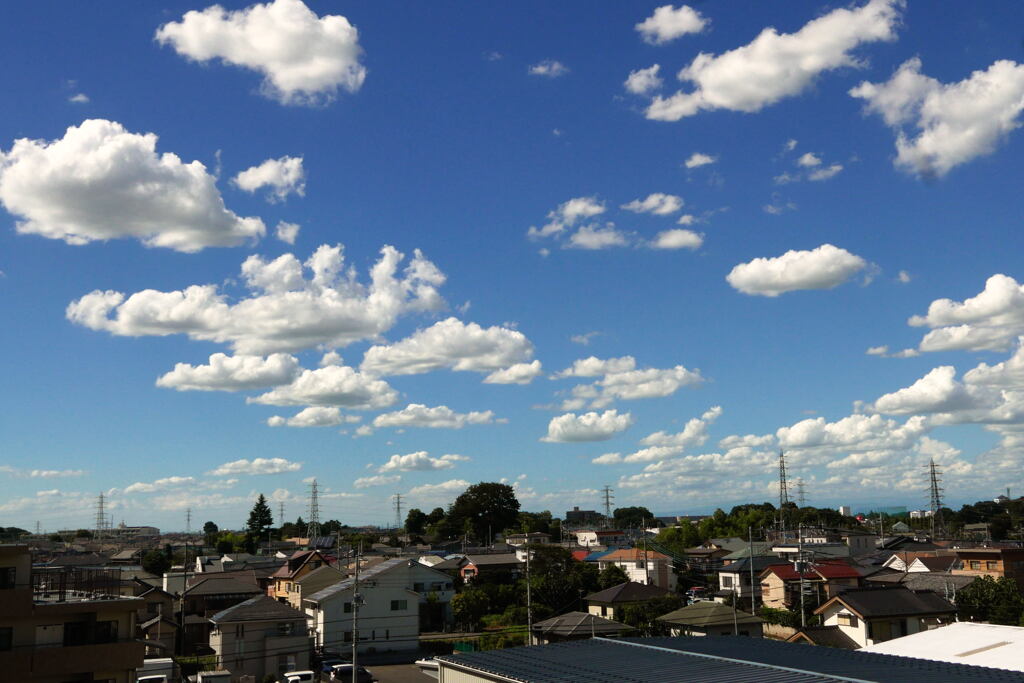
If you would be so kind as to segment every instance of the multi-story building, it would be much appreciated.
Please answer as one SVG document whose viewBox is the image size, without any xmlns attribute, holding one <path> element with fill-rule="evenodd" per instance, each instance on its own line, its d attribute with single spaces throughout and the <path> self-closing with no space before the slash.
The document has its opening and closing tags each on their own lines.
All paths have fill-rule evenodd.
<svg viewBox="0 0 1024 683">
<path fill-rule="evenodd" d="M 108 683 L 128 683 L 135 680 L 135 670 L 143 664 L 144 645 L 135 640 L 135 619 L 142 600 L 134 597 L 122 597 L 97 590 L 104 583 L 87 570 L 76 569 L 33 576 L 29 548 L 23 545 L 0 545 L 0 679 L 15 681 L 37 681 L 41 683 L 62 683 L 72 680 L 102 681 Z"/>
<path fill-rule="evenodd" d="M 354 576 L 303 598 L 303 606 L 315 629 L 316 646 L 327 649 L 351 648 L 354 636 L 353 618 L 358 607 L 358 643 L 361 651 L 415 650 L 419 647 L 418 638 L 421 628 L 433 626 L 421 622 L 421 614 L 425 622 L 440 611 L 442 622 L 450 619 L 449 603 L 454 594 L 452 577 L 408 559 L 397 558 L 382 562 L 362 572 L 357 587 Z"/>
<path fill-rule="evenodd" d="M 262 681 L 266 675 L 278 676 L 289 671 L 308 669 L 311 646 L 305 614 L 266 595 L 260 595 L 228 608 L 212 616 L 210 620 L 213 625 L 209 639 L 210 646 L 216 654 L 220 665 L 231 672 L 232 680 L 237 680 L 243 676 L 251 676 L 254 681 Z"/>
<path fill-rule="evenodd" d="M 960 562 L 960 568 L 953 569 L 951 573 L 955 575 L 1005 577 L 1013 579 L 1024 589 L 1024 548 L 972 548 L 970 549 L 956 549 L 957 558 Z"/>
</svg>

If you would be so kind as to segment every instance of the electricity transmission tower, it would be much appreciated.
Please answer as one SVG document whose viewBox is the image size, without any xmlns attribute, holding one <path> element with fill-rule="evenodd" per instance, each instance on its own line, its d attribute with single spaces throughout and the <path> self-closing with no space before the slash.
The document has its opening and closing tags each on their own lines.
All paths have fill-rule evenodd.
<svg viewBox="0 0 1024 683">
<path fill-rule="evenodd" d="M 186 513 L 186 535 L 191 535 L 191 525 L 192 513 L 191 508 L 187 508 Z"/>
<path fill-rule="evenodd" d="M 395 516 L 395 529 L 398 530 L 403 527 L 402 512 L 402 497 L 400 493 L 394 494 Z"/>
<path fill-rule="evenodd" d="M 612 518 L 612 511 L 611 507 L 614 497 L 612 494 L 613 489 L 606 484 L 602 490 L 603 496 L 603 501 L 605 513 L 605 524 L 607 526 Z"/>
<path fill-rule="evenodd" d="M 802 508 L 805 507 L 806 501 L 805 481 L 801 478 L 798 478 L 796 483 L 797 493 L 797 501 L 798 507 Z"/>
<path fill-rule="evenodd" d="M 786 465 L 784 451 L 780 450 L 779 457 L 779 521 L 780 531 L 785 531 L 785 508 L 790 501 L 788 489 Z"/>
<path fill-rule="evenodd" d="M 320 512 L 318 498 L 318 486 L 317 482 L 314 478 L 310 484 L 310 493 L 307 530 L 307 537 L 312 540 L 321 535 L 320 518 Z"/>
<path fill-rule="evenodd" d="M 937 468 L 933 458 L 931 459 L 928 466 L 930 483 L 929 490 L 929 507 L 931 514 L 931 534 L 933 539 L 937 538 L 936 533 L 944 534 L 944 527 L 941 510 L 943 506 L 942 495 L 944 489 L 940 487 L 942 471 Z"/>
<path fill-rule="evenodd" d="M 107 528 L 108 528 L 107 517 L 105 510 L 105 495 L 101 492 L 98 497 L 96 505 L 95 532 L 95 537 L 97 541 L 101 541 Z"/>
<path fill-rule="evenodd" d="M 285 504 L 283 501 L 279 501 L 278 510 L 278 527 L 280 528 L 284 523 L 284 514 Z"/>
</svg>

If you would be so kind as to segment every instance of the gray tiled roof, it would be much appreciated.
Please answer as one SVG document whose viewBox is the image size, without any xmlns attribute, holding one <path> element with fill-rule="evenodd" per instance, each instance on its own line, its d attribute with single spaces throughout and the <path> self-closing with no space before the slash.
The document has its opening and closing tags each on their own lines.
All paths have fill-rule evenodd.
<svg viewBox="0 0 1024 683">
<path fill-rule="evenodd" d="M 638 683 L 687 682 L 812 683 L 855 680 L 882 683 L 982 683 L 1024 680 L 1024 675 L 1002 670 L 788 643 L 759 638 L 709 636 L 686 638 L 633 638 L 615 639 L 597 638 L 543 646 L 523 647 L 438 657 L 444 666 L 463 667 L 512 680 L 539 683 L 567 683 L 577 681 L 601 683 L 634 682 Z"/>
<path fill-rule="evenodd" d="M 952 604 L 934 592 L 926 590 L 912 590 L 901 587 L 875 587 L 847 589 L 832 599 L 841 601 L 864 618 L 916 615 L 955 613 L 956 609 Z M 822 607 L 815 611 L 820 612 Z"/>
<path fill-rule="evenodd" d="M 260 595 L 228 608 L 212 616 L 209 620 L 218 623 L 227 623 L 249 621 L 276 621 L 305 620 L 305 614 L 286 604 L 280 602 L 266 595 Z"/>
<path fill-rule="evenodd" d="M 360 572 L 360 582 L 364 582 L 376 576 L 410 561 L 408 558 L 396 558 L 381 562 Z M 353 587 L 355 582 L 354 576 L 350 578 L 339 582 L 310 595 L 306 600 L 317 602 L 321 601 Z"/>
<path fill-rule="evenodd" d="M 650 600 L 667 596 L 671 594 L 668 590 L 652 585 L 642 584 L 638 582 L 629 581 L 586 596 L 585 600 L 589 602 L 611 603 L 628 602 L 638 602 Z"/>
<path fill-rule="evenodd" d="M 594 634 L 604 635 L 636 630 L 634 627 L 599 616 L 582 612 L 574 611 L 565 614 L 547 619 L 533 624 L 533 630 L 544 635 L 557 635 L 562 637 L 576 635 L 590 636 Z"/>
</svg>

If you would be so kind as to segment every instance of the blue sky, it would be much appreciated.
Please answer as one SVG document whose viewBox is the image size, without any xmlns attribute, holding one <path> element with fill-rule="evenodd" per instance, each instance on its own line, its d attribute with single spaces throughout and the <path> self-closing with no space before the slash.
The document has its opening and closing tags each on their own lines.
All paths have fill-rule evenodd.
<svg viewBox="0 0 1024 683">
<path fill-rule="evenodd" d="M 809 505 L 927 505 L 924 465 L 933 457 L 944 471 L 947 499 L 958 505 L 1023 485 L 1024 305 L 1020 189 L 1024 71 L 1018 2 L 934 6 L 923 2 L 642 4 L 308 3 L 280 0 L 266 5 L 36 3 L 3 8 L 0 133 L 0 292 L 5 388 L 0 397 L 0 525 L 91 526 L 96 495 L 106 493 L 114 522 L 183 528 L 186 507 L 196 520 L 239 526 L 259 491 L 284 504 L 287 519 L 305 513 L 309 477 L 319 481 L 324 516 L 352 523 L 386 523 L 396 491 L 418 508 L 445 505 L 470 482 L 504 480 L 515 485 L 526 510 L 594 508 L 606 483 L 620 505 L 644 505 L 658 513 L 692 513 L 774 498 L 777 453 L 786 450 L 792 477 L 805 480 Z"/>
</svg>

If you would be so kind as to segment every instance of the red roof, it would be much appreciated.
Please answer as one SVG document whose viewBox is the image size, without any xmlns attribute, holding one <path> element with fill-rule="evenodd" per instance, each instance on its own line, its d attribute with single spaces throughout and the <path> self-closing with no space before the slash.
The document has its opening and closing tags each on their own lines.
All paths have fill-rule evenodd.
<svg viewBox="0 0 1024 683">
<path fill-rule="evenodd" d="M 848 565 L 840 563 L 815 563 L 803 575 L 805 579 L 816 580 L 820 578 L 828 579 L 851 578 L 860 578 L 860 573 Z M 782 565 L 773 565 L 766 568 L 762 574 L 773 573 L 783 580 L 797 580 L 801 577 L 791 563 Z"/>
<path fill-rule="evenodd" d="M 576 551 L 572 551 L 572 555 L 573 559 L 579 561 L 583 561 L 590 553 L 590 551 L 584 550 L 578 550 Z"/>
</svg>

